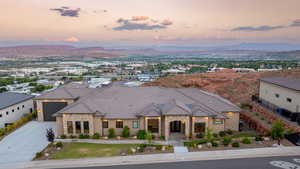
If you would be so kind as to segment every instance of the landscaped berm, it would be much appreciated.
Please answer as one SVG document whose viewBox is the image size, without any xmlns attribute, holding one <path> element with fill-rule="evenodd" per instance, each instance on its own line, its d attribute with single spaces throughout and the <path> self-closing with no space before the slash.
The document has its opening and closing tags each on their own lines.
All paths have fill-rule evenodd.
<svg viewBox="0 0 300 169">
<path fill-rule="evenodd" d="M 107 157 L 125 155 L 150 154 L 157 153 L 169 153 L 173 152 L 173 146 L 167 145 L 143 144 L 104 144 L 88 143 L 84 143 L 74 142 L 70 143 L 54 142 L 56 143 L 49 144 L 47 148 L 46 148 L 41 152 L 37 153 L 35 160 L 60 159 L 69 159 L 86 158 L 103 157 Z"/>
</svg>

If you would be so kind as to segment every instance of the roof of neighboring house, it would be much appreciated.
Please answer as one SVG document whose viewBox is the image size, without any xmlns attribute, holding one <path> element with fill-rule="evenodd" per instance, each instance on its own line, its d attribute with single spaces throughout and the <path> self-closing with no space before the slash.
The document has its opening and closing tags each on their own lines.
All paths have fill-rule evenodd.
<svg viewBox="0 0 300 169">
<path fill-rule="evenodd" d="M 10 92 L 3 92 L 5 93 L 0 93 L 0 109 L 2 109 L 22 102 L 33 98 L 35 96 L 18 93 Z"/>
<path fill-rule="evenodd" d="M 57 116 L 66 113 L 74 114 L 91 113 L 102 116 L 107 119 L 133 119 L 139 116 L 145 116 L 149 117 L 153 116 L 170 115 L 182 115 L 205 116 L 212 116 L 218 118 L 227 118 L 220 112 L 237 112 L 241 110 L 232 103 L 217 95 L 202 91 L 202 90 L 191 88 L 174 88 L 152 87 L 136 87 L 114 86 L 111 87 L 99 88 L 94 89 L 89 95 L 85 95 L 85 97 L 80 97 L 78 101 L 72 103 L 55 114 Z"/>
<path fill-rule="evenodd" d="M 300 78 L 294 78 L 278 77 L 272 77 L 268 78 L 262 78 L 260 79 L 261 81 L 273 84 L 279 86 L 290 89 L 298 91 L 300 91 Z"/>
<path fill-rule="evenodd" d="M 87 88 L 87 85 L 76 83 L 72 83 L 59 87 L 55 90 L 44 93 L 41 95 L 36 97 L 35 99 L 74 99 L 90 94 L 88 93 L 95 91 L 91 88 Z"/>
</svg>

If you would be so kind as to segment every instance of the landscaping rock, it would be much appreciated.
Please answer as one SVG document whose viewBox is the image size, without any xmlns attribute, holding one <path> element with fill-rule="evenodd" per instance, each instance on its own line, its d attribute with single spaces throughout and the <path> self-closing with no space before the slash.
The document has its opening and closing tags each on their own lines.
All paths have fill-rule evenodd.
<svg viewBox="0 0 300 169">
<path fill-rule="evenodd" d="M 61 148 L 59 147 L 57 147 L 57 150 L 61 150 Z"/>
<path fill-rule="evenodd" d="M 137 139 L 137 136 L 134 136 L 131 138 L 136 139 Z"/>
<path fill-rule="evenodd" d="M 270 138 L 268 137 L 263 137 L 263 140 L 266 141 L 270 141 Z"/>
<path fill-rule="evenodd" d="M 132 148 L 131 151 L 132 153 L 136 153 L 136 149 L 134 148 Z"/>
<path fill-rule="evenodd" d="M 166 151 L 166 147 L 164 146 L 162 146 L 162 151 Z"/>
<path fill-rule="evenodd" d="M 47 153 L 43 154 L 47 157 L 49 156 L 49 153 Z"/>
<path fill-rule="evenodd" d="M 204 147 L 200 144 L 196 147 L 198 147 L 198 149 L 202 149 Z"/>
<path fill-rule="evenodd" d="M 208 142 L 210 143 L 206 143 L 207 147 L 212 147 L 212 143 Z"/>
</svg>

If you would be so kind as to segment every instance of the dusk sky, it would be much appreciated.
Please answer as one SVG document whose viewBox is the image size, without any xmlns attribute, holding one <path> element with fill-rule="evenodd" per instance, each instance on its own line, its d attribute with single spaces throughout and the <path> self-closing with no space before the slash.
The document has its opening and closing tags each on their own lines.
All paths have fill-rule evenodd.
<svg viewBox="0 0 300 169">
<path fill-rule="evenodd" d="M 300 0 L 1 0 L 0 5 L 0 42 L 40 42 L 49 43 L 60 42 L 118 44 L 131 45 L 182 45 L 231 44 L 243 42 L 263 42 L 300 43 Z"/>
</svg>

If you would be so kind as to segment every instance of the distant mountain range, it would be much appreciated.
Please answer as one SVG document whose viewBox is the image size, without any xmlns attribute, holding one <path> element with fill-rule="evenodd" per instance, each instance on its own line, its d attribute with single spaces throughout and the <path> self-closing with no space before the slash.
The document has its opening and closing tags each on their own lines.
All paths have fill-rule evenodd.
<svg viewBox="0 0 300 169">
<path fill-rule="evenodd" d="M 280 43 L 242 43 L 242 44 L 227 46 L 203 47 L 168 46 L 136 47 L 113 48 L 107 49 L 100 47 L 77 47 L 70 45 L 32 45 L 22 46 L 4 47 L 0 47 L 0 59 L 13 59 L 24 58 L 28 59 L 49 58 L 83 59 L 100 58 L 113 58 L 126 57 L 132 55 L 139 56 L 154 56 L 167 55 L 176 57 L 177 56 L 202 56 L 216 58 L 216 57 L 223 58 L 221 57 L 233 59 L 239 57 L 250 58 L 248 57 L 258 58 L 262 57 L 262 59 L 266 58 L 271 59 L 269 58 L 275 55 L 276 59 L 287 56 L 290 58 L 300 58 L 300 46 L 291 44 Z"/>
</svg>

